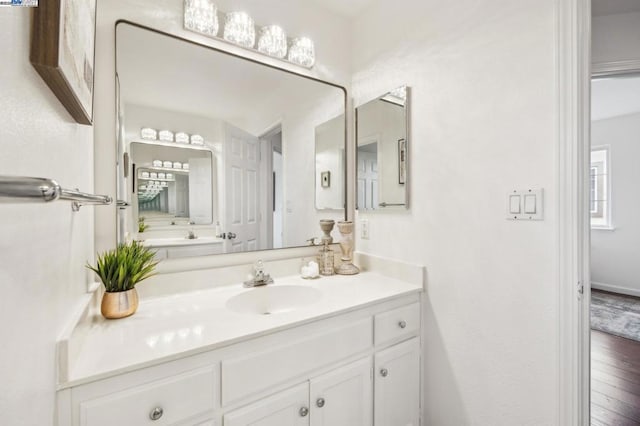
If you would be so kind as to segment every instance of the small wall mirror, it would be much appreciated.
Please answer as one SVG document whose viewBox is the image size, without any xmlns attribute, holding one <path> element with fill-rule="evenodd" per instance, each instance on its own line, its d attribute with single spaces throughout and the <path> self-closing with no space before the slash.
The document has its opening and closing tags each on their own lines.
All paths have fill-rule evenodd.
<svg viewBox="0 0 640 426">
<path fill-rule="evenodd" d="M 321 236 L 319 219 L 345 220 L 345 124 L 346 92 L 342 87 L 256 62 L 132 23 L 119 22 L 116 27 L 116 47 L 118 174 L 118 241 L 138 240 L 156 249 L 160 258 L 175 258 L 309 245 L 308 239 Z"/>
<path fill-rule="evenodd" d="M 402 86 L 356 108 L 357 170 L 357 209 L 361 211 L 373 211 L 387 209 L 408 209 L 408 187 L 409 139 L 408 128 L 409 106 L 409 87 Z"/>
</svg>

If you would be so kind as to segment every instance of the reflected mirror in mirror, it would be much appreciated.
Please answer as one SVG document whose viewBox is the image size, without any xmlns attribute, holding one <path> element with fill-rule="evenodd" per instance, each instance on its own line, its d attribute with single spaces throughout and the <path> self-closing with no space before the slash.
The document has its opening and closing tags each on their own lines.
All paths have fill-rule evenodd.
<svg viewBox="0 0 640 426">
<path fill-rule="evenodd" d="M 408 209 L 408 128 L 409 104 L 408 89 L 405 85 L 356 108 L 357 170 L 357 208 L 362 211 L 369 211 L 394 208 Z"/>
<path fill-rule="evenodd" d="M 118 240 L 137 239 L 157 249 L 161 259 L 309 245 L 308 240 L 321 235 L 319 219 L 345 220 L 345 90 L 338 86 L 265 65 L 131 23 L 119 22 L 116 27 L 116 51 L 118 175 Z"/>
<path fill-rule="evenodd" d="M 130 144 L 130 156 L 134 161 L 132 166 L 137 175 L 137 188 L 133 188 L 137 195 L 137 203 L 133 203 L 133 207 L 138 209 L 138 223 L 153 227 L 174 225 L 178 222 L 196 225 L 210 225 L 213 220 L 213 198 L 217 198 L 214 171 L 213 155 L 210 149 L 202 147 L 174 147 L 155 142 L 135 141 Z"/>
</svg>

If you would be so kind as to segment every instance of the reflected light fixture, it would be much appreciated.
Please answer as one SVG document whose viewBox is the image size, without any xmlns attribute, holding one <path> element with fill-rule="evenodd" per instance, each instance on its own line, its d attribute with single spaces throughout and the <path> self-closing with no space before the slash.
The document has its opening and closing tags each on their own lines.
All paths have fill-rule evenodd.
<svg viewBox="0 0 640 426">
<path fill-rule="evenodd" d="M 315 64 L 315 59 L 314 44 L 312 40 L 306 37 L 294 38 L 291 45 L 289 49 L 288 60 L 294 63 L 307 67 L 311 67 Z"/>
<path fill-rule="evenodd" d="M 261 27 L 258 43 L 258 50 L 265 54 L 279 58 L 284 58 L 287 53 L 287 38 L 284 30 L 280 26 L 274 25 Z"/>
<path fill-rule="evenodd" d="M 217 14 L 217 7 L 212 0 L 185 0 L 184 7 L 184 25 L 186 29 L 212 36 L 216 36 L 218 32 L 219 26 Z"/>
<path fill-rule="evenodd" d="M 255 45 L 255 25 L 253 20 L 246 12 L 230 12 L 226 14 L 223 38 L 227 41 L 244 47 L 251 48 Z"/>
</svg>

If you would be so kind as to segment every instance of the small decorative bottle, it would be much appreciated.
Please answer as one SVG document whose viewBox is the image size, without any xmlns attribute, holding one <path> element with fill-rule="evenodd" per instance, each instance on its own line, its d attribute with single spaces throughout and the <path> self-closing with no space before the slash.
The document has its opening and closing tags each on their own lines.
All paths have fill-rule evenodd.
<svg viewBox="0 0 640 426">
<path fill-rule="evenodd" d="M 334 251 L 330 248 L 327 240 L 325 240 L 323 247 L 318 254 L 319 274 L 326 276 L 334 275 L 335 272 L 334 267 Z"/>
</svg>

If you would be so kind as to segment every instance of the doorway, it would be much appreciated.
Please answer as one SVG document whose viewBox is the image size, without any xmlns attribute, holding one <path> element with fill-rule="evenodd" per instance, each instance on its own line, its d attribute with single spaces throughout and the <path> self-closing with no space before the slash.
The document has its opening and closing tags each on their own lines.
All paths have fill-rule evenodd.
<svg viewBox="0 0 640 426">
<path fill-rule="evenodd" d="M 265 223 L 267 224 L 265 238 L 266 244 L 265 249 L 278 248 L 284 247 L 283 227 L 284 221 L 284 175 L 283 152 L 283 134 L 281 124 L 277 124 L 260 136 L 261 146 L 262 151 L 266 160 L 264 165 L 265 169 L 263 175 L 267 184 L 266 196 L 264 200 Z"/>
<path fill-rule="evenodd" d="M 638 245 L 640 241 L 640 217 L 636 214 L 640 206 L 640 169 L 637 164 L 640 157 L 640 73 L 604 74 L 591 80 L 591 138 L 589 186 L 590 241 L 590 274 L 591 278 L 590 327 L 591 346 L 590 351 L 590 393 L 591 425 L 640 425 L 640 267 Z"/>
</svg>

